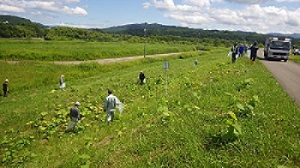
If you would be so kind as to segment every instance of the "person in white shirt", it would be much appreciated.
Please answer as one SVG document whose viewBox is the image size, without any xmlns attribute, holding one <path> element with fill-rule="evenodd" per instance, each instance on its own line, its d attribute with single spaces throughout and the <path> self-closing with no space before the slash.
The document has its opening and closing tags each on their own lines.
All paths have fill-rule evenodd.
<svg viewBox="0 0 300 168">
<path fill-rule="evenodd" d="M 106 112 L 107 116 L 108 125 L 110 125 L 111 121 L 112 123 L 114 119 L 114 113 L 115 115 L 116 108 L 118 105 L 120 101 L 119 101 L 117 97 L 112 94 L 113 93 L 112 90 L 108 90 L 108 95 L 105 100 L 104 105 L 104 111 Z"/>
<path fill-rule="evenodd" d="M 64 75 L 61 75 L 60 78 L 59 82 L 60 84 L 60 89 L 64 89 L 66 86 L 65 82 L 64 81 Z"/>
</svg>

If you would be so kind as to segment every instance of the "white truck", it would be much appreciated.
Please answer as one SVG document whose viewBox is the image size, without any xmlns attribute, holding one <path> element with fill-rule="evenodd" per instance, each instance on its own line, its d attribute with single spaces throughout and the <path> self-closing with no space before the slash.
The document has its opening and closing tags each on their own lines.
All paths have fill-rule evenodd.
<svg viewBox="0 0 300 168">
<path fill-rule="evenodd" d="M 265 59 L 270 60 L 283 60 L 286 62 L 289 58 L 291 47 L 291 40 L 290 38 L 280 37 L 270 37 L 266 39 L 266 40 L 264 48 L 264 55 Z"/>
</svg>

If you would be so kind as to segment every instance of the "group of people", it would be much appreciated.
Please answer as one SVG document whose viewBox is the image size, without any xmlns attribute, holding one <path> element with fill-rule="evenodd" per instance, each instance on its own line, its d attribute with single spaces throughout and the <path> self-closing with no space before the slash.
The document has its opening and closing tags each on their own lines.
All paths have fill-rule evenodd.
<svg viewBox="0 0 300 168">
<path fill-rule="evenodd" d="M 111 125 L 114 119 L 116 109 L 119 108 L 120 111 L 122 111 L 122 103 L 117 97 L 113 95 L 113 91 L 109 89 L 107 93 L 108 93 L 108 95 L 105 99 L 103 107 L 104 112 L 106 112 L 108 125 Z M 68 126 L 66 131 L 69 132 L 73 132 L 76 130 L 76 126 L 78 122 L 79 122 L 81 118 L 80 116 L 80 112 L 79 108 L 80 104 L 77 100 L 72 108 L 70 108 L 69 116 L 70 118 L 70 122 Z"/>
<path fill-rule="evenodd" d="M 231 49 L 232 64 L 233 63 L 235 63 L 237 55 L 239 57 L 240 57 L 246 52 L 248 51 L 246 50 L 250 50 L 250 60 L 252 64 L 255 60 L 257 56 L 257 52 L 259 48 L 258 48 L 257 44 L 258 45 L 256 41 L 252 44 L 252 46 L 248 48 L 247 47 L 242 45 L 240 46 L 236 45 L 238 44 L 236 43 L 235 42 Z"/>
<path fill-rule="evenodd" d="M 118 108 L 120 112 L 121 112 L 123 108 L 123 104 L 122 103 L 117 97 L 113 95 L 113 91 L 109 89 L 107 93 L 108 95 L 105 99 L 103 106 L 103 109 L 106 113 L 108 125 L 111 125 L 114 119 L 116 109 Z M 77 124 L 80 120 L 80 112 L 79 108 L 80 104 L 77 100 L 72 108 L 70 108 L 69 116 L 70 118 L 70 122 L 67 128 L 67 132 L 72 132 L 76 130 L 76 126 Z M 146 83 L 146 77 L 142 70 L 141 72 L 140 70 L 139 79 L 139 84 L 143 85 L 144 84 Z M 63 74 L 60 79 L 60 85 L 61 87 L 64 82 L 63 81 L 63 76 L 64 78 Z"/>
</svg>

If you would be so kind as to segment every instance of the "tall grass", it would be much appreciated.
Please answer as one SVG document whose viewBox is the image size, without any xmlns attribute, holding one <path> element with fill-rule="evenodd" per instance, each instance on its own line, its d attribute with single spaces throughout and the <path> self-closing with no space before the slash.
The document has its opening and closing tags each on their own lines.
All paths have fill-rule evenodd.
<svg viewBox="0 0 300 168">
<path fill-rule="evenodd" d="M 259 62 L 253 65 L 245 58 L 239 58 L 235 64 L 231 64 L 225 49 L 214 50 L 214 51 L 177 58 L 151 59 L 115 65 L 106 65 L 105 70 L 100 71 L 102 65 L 91 64 L 85 66 L 99 73 L 67 80 L 67 88 L 63 90 L 51 91 L 57 84 L 39 85 L 38 82 L 31 84 L 37 88 L 12 93 L 6 98 L 1 97 L 0 116 L 0 131 L 5 133 L 6 140 L 14 144 L 20 144 L 9 138 L 18 137 L 28 140 L 27 136 L 33 135 L 35 139 L 15 153 L 17 162 L 2 162 L 2 166 L 29 167 L 78 167 L 82 166 L 91 167 L 276 167 L 280 166 L 293 167 L 298 167 L 300 163 L 299 125 L 300 113 L 299 109 L 282 89 L 263 65 Z M 43 133 L 34 126 L 25 124 L 31 121 L 41 124 L 41 113 L 46 112 L 46 120 L 51 121 L 61 112 L 67 113 L 73 102 L 77 100 L 81 102 L 81 111 L 84 115 L 77 134 L 65 133 L 61 130 L 48 135 L 46 140 Z M 238 116 L 238 122 L 242 129 L 242 133 L 236 140 L 226 143 L 216 144 L 213 138 L 227 131 L 228 111 L 238 112 L 237 103 L 243 104 L 250 101 L 253 96 L 258 96 L 260 101 L 253 109 L 255 116 Z M 126 107 L 122 114 L 117 113 L 116 119 L 112 126 L 108 127 L 101 107 L 108 88 L 113 89 L 115 95 L 119 97 Z M 55 65 L 52 72 L 58 75 L 63 68 L 66 74 L 80 72 L 80 66 L 61 66 Z M 136 84 L 137 77 L 140 70 L 145 72 L 147 79 L 147 84 L 143 85 Z M 0 152 L 8 148 L 15 149 L 2 142 Z M 170 70 L 163 70 L 163 64 L 168 59 Z M 23 70 L 16 71 L 21 74 L 31 69 L 26 65 Z M 198 66 L 192 66 L 195 59 L 199 61 Z M 35 155 L 25 155 L 27 151 Z M 47 67 L 43 65 L 40 69 Z M 6 158 L 4 154 L 1 159 Z"/>
<path fill-rule="evenodd" d="M 299 63 L 300 63 L 300 56 L 298 55 L 290 55 L 289 61 L 290 60 L 294 62 Z"/>
</svg>

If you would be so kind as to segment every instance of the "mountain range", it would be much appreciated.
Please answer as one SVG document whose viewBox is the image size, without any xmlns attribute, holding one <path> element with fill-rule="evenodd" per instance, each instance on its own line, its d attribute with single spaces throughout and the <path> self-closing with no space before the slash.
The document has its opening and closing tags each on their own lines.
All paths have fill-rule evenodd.
<svg viewBox="0 0 300 168">
<path fill-rule="evenodd" d="M 247 35 L 252 36 L 250 35 L 254 35 L 258 34 L 254 32 L 236 31 L 227 31 L 211 30 L 195 29 L 186 27 L 172 26 L 164 25 L 155 23 L 149 24 L 145 23 L 142 23 L 138 24 L 130 24 L 119 26 L 110 27 L 101 29 L 97 29 L 96 30 L 100 30 L 104 32 L 111 33 L 129 34 L 134 35 L 142 36 L 149 35 L 155 35 L 167 34 L 170 35 L 176 35 L 176 33 L 181 32 L 180 36 L 184 36 L 184 34 L 192 34 L 197 36 L 197 34 L 202 34 L 220 32 L 231 33 L 229 34 Z M 28 25 L 32 24 L 43 28 L 47 28 L 49 26 L 46 26 L 40 23 L 36 23 L 32 22 L 28 19 L 15 16 L 7 15 L 0 15 L 0 23 L 10 24 L 15 25 L 24 25 L 24 24 Z M 291 37 L 295 39 L 300 39 L 300 35 L 299 33 L 289 34 L 273 33 L 270 33 L 266 34 L 261 34 L 259 35 L 270 36 L 280 36 Z M 95 29 L 89 29 L 91 30 L 95 30 Z M 140 31 L 135 31 L 138 30 Z"/>
</svg>

